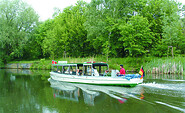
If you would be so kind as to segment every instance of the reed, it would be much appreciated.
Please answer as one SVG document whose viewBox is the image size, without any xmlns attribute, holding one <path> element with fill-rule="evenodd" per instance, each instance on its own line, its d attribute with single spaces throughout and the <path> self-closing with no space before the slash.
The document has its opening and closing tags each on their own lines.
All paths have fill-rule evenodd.
<svg viewBox="0 0 185 113">
<path fill-rule="evenodd" d="M 183 57 L 168 58 L 164 57 L 166 58 L 155 58 L 149 62 L 148 62 L 144 64 L 145 66 L 145 71 L 146 69 L 148 73 L 157 74 L 183 74 L 184 72 L 185 62 Z"/>
</svg>

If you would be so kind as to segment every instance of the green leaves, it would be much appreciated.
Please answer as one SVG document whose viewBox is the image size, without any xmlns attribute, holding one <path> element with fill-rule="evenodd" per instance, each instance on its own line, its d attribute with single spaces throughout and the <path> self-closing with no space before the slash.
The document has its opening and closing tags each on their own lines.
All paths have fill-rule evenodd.
<svg viewBox="0 0 185 113">
<path fill-rule="evenodd" d="M 146 53 L 157 56 L 166 56 L 168 46 L 174 46 L 177 54 L 184 53 L 185 42 L 184 44 L 185 19 L 178 15 L 179 11 L 184 11 L 184 7 L 180 8 L 176 2 L 168 0 L 93 0 L 88 4 L 83 1 L 77 1 L 76 5 L 67 7 L 61 12 L 59 9 L 55 8 L 54 18 L 38 24 L 38 16 L 30 6 L 23 2 L 18 0 L 9 1 L 3 0 L 0 5 L 0 40 L 1 38 L 0 46 L 2 56 L 6 59 L 36 58 L 49 57 L 53 59 L 56 57 L 63 57 L 67 56 L 78 57 L 95 56 L 97 55 L 104 56 L 108 59 L 110 57 L 122 57 L 131 56 L 136 57 L 145 55 Z"/>
<path fill-rule="evenodd" d="M 150 44 L 152 44 L 152 41 L 154 38 L 150 29 L 150 24 L 148 22 L 147 18 L 142 17 L 142 16 L 137 15 L 132 17 L 131 17 L 129 21 L 125 24 L 121 24 L 119 28 L 121 32 L 122 37 L 119 40 L 123 42 L 123 46 L 125 47 L 125 50 L 128 50 L 131 57 L 132 56 L 136 56 L 145 54 L 150 47 Z"/>
<path fill-rule="evenodd" d="M 24 49 L 30 36 L 33 29 L 36 25 L 38 20 L 38 16 L 30 6 L 23 2 L 19 0 L 15 0 L 11 1 L 7 0 L 2 0 L 0 4 L 0 19 L 1 21 L 0 26 L 1 24 L 0 31 L 0 40 L 2 41 L 3 45 L 4 54 L 5 54 L 13 59 L 19 58 L 23 57 Z M 6 58 L 5 61 L 3 62 L 6 62 Z"/>
</svg>

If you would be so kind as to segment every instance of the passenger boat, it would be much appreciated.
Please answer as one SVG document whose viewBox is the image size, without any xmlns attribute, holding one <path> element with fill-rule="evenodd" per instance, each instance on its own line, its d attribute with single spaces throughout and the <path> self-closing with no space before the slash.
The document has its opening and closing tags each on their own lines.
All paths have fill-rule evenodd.
<svg viewBox="0 0 185 113">
<path fill-rule="evenodd" d="M 137 74 L 127 74 L 123 76 L 117 76 L 116 74 L 116 70 L 112 70 L 111 75 L 109 76 L 107 75 L 106 70 L 108 70 L 108 64 L 103 62 L 99 63 L 92 62 L 76 63 L 68 63 L 65 61 L 59 61 L 58 63 L 54 62 L 54 64 L 52 61 L 52 72 L 50 72 L 50 75 L 51 79 L 59 81 L 74 83 L 88 84 L 101 85 L 113 85 L 126 86 L 130 86 L 132 87 L 137 85 L 143 82 L 143 78 L 141 75 Z"/>
</svg>

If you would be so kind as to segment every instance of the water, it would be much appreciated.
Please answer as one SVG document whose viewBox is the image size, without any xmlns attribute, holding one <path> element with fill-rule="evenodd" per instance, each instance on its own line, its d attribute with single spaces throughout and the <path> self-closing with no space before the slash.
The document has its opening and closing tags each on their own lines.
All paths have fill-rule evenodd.
<svg viewBox="0 0 185 113">
<path fill-rule="evenodd" d="M 176 78 L 164 77 L 160 78 L 160 77 L 147 76 L 142 84 L 132 88 L 124 87 L 107 86 L 103 86 L 80 84 L 76 84 L 53 81 L 50 78 L 48 82 L 49 75 L 49 71 L 34 71 L 34 72 L 27 70 L 0 70 L 0 113 L 124 113 L 122 112 L 131 113 L 185 113 L 185 79 L 182 77 L 174 77 Z"/>
</svg>

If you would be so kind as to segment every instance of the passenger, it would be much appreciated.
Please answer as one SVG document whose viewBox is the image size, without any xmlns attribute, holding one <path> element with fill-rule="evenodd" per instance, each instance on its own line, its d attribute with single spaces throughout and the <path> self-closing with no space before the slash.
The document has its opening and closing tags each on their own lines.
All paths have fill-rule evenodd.
<svg viewBox="0 0 185 113">
<path fill-rule="evenodd" d="M 76 74 L 77 75 L 79 76 L 80 75 L 79 70 L 78 68 Z"/>
<path fill-rule="evenodd" d="M 76 69 L 73 69 L 72 74 L 72 75 L 76 75 Z"/>
<path fill-rule="evenodd" d="M 99 74 L 96 68 L 94 68 L 93 71 L 92 71 L 94 76 L 99 76 Z"/>
<path fill-rule="evenodd" d="M 80 68 L 79 73 L 80 77 L 82 74 L 82 70 Z"/>
<path fill-rule="evenodd" d="M 106 69 L 103 75 L 103 76 L 107 76 L 109 71 L 107 70 Z"/>
<path fill-rule="evenodd" d="M 125 68 L 124 70 L 123 65 L 120 65 L 120 72 L 117 73 L 117 76 L 121 76 L 125 75 Z"/>
</svg>

